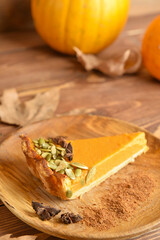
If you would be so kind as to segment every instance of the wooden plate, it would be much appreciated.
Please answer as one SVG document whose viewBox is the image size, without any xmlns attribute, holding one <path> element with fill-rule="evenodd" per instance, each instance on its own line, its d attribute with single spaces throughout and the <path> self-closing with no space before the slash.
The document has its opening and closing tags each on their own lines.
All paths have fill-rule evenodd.
<svg viewBox="0 0 160 240">
<path fill-rule="evenodd" d="M 114 179 L 122 176 L 125 178 L 129 172 L 137 170 L 144 171 L 149 174 L 150 173 L 154 176 L 157 186 L 149 201 L 146 201 L 133 218 L 129 221 L 122 221 L 116 226 L 104 231 L 99 231 L 80 223 L 68 225 L 64 225 L 58 221 L 58 216 L 48 221 L 41 221 L 34 212 L 31 206 L 31 201 L 34 200 L 62 209 L 63 212 L 67 211 L 78 212 L 81 206 L 89 204 L 90 200 L 99 194 L 103 189 L 99 186 L 84 195 L 83 199 L 79 199 L 70 201 L 63 201 L 47 193 L 36 178 L 32 176 L 27 167 L 24 155 L 21 150 L 20 143 L 19 134 L 22 133 L 28 134 L 32 138 L 36 138 L 42 136 L 47 137 L 52 136 L 63 135 L 73 139 L 80 138 L 96 137 L 106 135 L 114 135 L 128 132 L 128 133 L 145 130 L 125 122 L 109 118 L 97 116 L 87 116 L 82 115 L 78 116 L 73 116 L 58 118 L 56 118 L 28 126 L 20 130 L 2 143 L 0 147 L 0 197 L 8 209 L 24 222 L 39 230 L 52 235 L 63 238 L 70 239 L 125 239 L 145 232 L 155 227 L 160 221 L 160 188 L 158 187 L 160 183 L 160 140 L 155 137 L 150 133 L 145 131 L 150 149 L 148 153 L 139 158 L 135 163 L 129 165 L 114 175 Z M 108 180 L 106 180 L 106 185 Z"/>
</svg>

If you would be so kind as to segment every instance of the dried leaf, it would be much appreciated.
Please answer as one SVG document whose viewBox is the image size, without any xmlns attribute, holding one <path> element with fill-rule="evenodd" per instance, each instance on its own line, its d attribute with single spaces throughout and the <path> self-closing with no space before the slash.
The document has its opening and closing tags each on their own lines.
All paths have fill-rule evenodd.
<svg viewBox="0 0 160 240">
<path fill-rule="evenodd" d="M 23 126 L 27 124 L 42 120 L 51 118 L 54 114 L 59 102 L 60 93 L 60 89 L 58 88 L 52 88 L 52 89 L 44 93 L 40 93 L 35 96 L 32 100 L 27 101 L 23 103 L 21 102 L 15 89 L 11 89 L 5 90 L 1 98 L 0 113 L 0 117 L 1 121 L 9 124 L 13 124 Z"/>
<path fill-rule="evenodd" d="M 141 55 L 138 49 L 129 49 L 125 50 L 122 54 L 118 55 L 108 58 L 105 59 L 95 55 L 89 54 L 85 54 L 80 50 L 78 48 L 74 47 L 74 52 L 75 50 L 76 54 L 78 60 L 87 71 L 89 71 L 95 69 L 111 77 L 121 76 L 126 73 L 131 73 L 129 74 L 135 73 L 138 71 L 141 65 L 142 60 L 141 59 Z"/>
<path fill-rule="evenodd" d="M 12 237 L 12 235 L 11 234 L 7 234 L 5 235 L 0 237 L 0 240 L 36 240 L 37 236 L 33 235 L 26 235 L 18 237 Z"/>
<path fill-rule="evenodd" d="M 29 122 L 29 123 L 38 121 L 51 118 L 54 114 L 57 108 L 59 102 L 60 92 L 58 88 L 52 88 L 52 89 L 44 93 L 37 94 L 34 99 L 31 100 L 25 103 L 26 111 L 26 117 L 28 118 Z"/>
<path fill-rule="evenodd" d="M 18 95 L 15 89 L 9 89 L 4 91 L 2 96 L 1 98 L 0 115 L 1 121 L 6 122 L 10 124 L 13 124 L 17 122 L 17 124 L 18 126 L 20 122 L 19 117 L 20 119 L 20 114 L 23 108 L 21 102 L 19 100 Z"/>
<path fill-rule="evenodd" d="M 155 129 L 154 135 L 159 138 L 160 138 L 160 124 L 156 130 Z"/>
<path fill-rule="evenodd" d="M 13 237 L 13 235 L 11 234 L 7 234 L 0 237 L 0 240 L 47 240 L 49 237 L 49 235 L 44 233 L 38 233 L 40 234 L 32 235 L 25 235 L 17 237 Z M 56 239 L 58 238 L 53 238 Z"/>
<path fill-rule="evenodd" d="M 54 116 L 62 116 L 71 115 L 86 114 L 91 113 L 95 111 L 95 109 L 77 108 L 65 113 L 55 115 L 55 112 L 57 108 L 59 102 L 60 94 L 60 90 L 74 85 L 75 84 L 71 82 L 51 89 L 50 90 L 45 92 L 39 93 L 32 99 L 23 103 L 19 98 L 19 96 L 16 90 L 17 89 L 8 89 L 4 91 L 2 97 L 1 96 L 0 115 L 0 120 L 5 123 L 19 125 L 17 126 L 22 126 L 42 120 L 48 119 Z"/>
</svg>

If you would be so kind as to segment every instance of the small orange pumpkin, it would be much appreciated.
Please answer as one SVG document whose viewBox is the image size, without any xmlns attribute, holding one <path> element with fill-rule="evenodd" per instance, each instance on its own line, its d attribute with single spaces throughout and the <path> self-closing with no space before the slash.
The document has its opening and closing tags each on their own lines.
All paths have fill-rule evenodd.
<svg viewBox="0 0 160 240">
<path fill-rule="evenodd" d="M 145 66 L 151 75 L 159 80 L 160 80 L 160 15 L 153 20 L 147 29 L 147 30 L 145 33 L 144 38 L 142 44 L 142 54 L 143 62 Z"/>
<path fill-rule="evenodd" d="M 126 21 L 128 13 L 129 4 L 130 0 L 32 0 L 32 15 L 34 20 L 35 26 L 37 30 L 43 39 L 54 49 L 64 53 L 70 54 L 74 54 L 73 47 L 77 47 L 85 53 L 96 53 L 103 49 L 114 41 L 119 34 L 123 27 Z"/>
</svg>

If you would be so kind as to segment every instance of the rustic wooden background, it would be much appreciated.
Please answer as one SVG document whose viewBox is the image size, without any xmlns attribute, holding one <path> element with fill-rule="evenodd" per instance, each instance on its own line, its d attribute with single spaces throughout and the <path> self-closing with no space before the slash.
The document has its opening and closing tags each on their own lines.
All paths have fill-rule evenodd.
<svg viewBox="0 0 160 240">
<path fill-rule="evenodd" d="M 0 96 L 5 88 L 16 87 L 20 97 L 31 98 L 38 92 L 42 92 L 51 87 L 71 82 L 74 82 L 75 85 L 66 90 L 62 90 L 61 97 L 57 113 L 67 112 L 74 109 L 94 109 L 93 114 L 103 115 L 105 116 L 114 117 L 134 123 L 156 133 L 160 122 L 160 83 L 151 77 L 144 68 L 139 73 L 139 74 L 112 79 L 94 72 L 90 73 L 85 72 L 81 66 L 76 62 L 75 58 L 64 56 L 55 52 L 48 47 L 44 43 L 34 30 L 32 30 L 32 24 L 29 9 L 29 0 L 0 0 L 0 29 L 4 31 L 8 30 L 8 32 L 4 32 L 0 34 Z M 160 0 L 132 0 L 132 5 L 128 22 L 121 36 L 112 47 L 121 48 L 122 44 L 140 46 L 141 44 L 141 39 L 146 28 L 150 22 L 160 11 Z M 25 234 L 34 234 L 39 232 L 25 224 L 17 218 L 0 202 L 0 236 L 10 233 L 16 236 L 22 236 Z M 160 240 L 160 225 L 156 230 L 135 239 L 138 240 Z M 18 128 L 0 123 L 0 142 L 9 134 Z M 93 74 L 94 82 L 89 82 L 88 79 Z M 99 77 L 103 77 L 103 81 L 98 83 Z"/>
<path fill-rule="evenodd" d="M 0 31 L 20 30 L 29 29 L 33 28 L 32 17 L 31 19 L 30 8 L 30 1 L 32 0 L 0 0 Z M 157 13 L 160 12 L 160 0 L 130 0 L 131 2 L 130 12 L 129 15 L 132 16 L 136 16 L 145 15 L 153 13 Z"/>
<path fill-rule="evenodd" d="M 19 30 L 29 29 L 33 27 L 32 25 L 32 21 L 30 11 L 30 0 L 0 0 L 0 31 Z"/>
</svg>

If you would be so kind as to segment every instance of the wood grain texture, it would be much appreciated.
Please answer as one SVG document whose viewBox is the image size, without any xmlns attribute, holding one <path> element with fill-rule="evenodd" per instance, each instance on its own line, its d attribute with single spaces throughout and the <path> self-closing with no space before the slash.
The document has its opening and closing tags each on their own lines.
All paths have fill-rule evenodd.
<svg viewBox="0 0 160 240">
<path fill-rule="evenodd" d="M 160 4 L 159 0 L 131 0 L 130 15 L 130 16 L 134 16 L 135 18 L 135 16 L 151 14 L 155 13 L 159 14 L 160 10 Z"/>
<path fill-rule="evenodd" d="M 0 236 L 5 236 L 3 235 L 11 233 L 13 237 L 21 237 L 25 235 L 33 235 L 38 233 L 40 235 L 44 233 L 39 233 L 39 231 L 31 227 L 20 220 L 14 215 L 4 206 L 0 208 L 1 213 L 0 224 Z M 158 231 L 154 229 L 154 230 L 151 231 L 140 236 L 132 238 L 132 239 L 137 240 L 159 240 L 159 232 L 160 230 Z M 45 239 L 47 240 L 59 240 L 61 239 L 52 236 L 47 236 L 49 237 Z M 131 240 L 131 238 L 130 238 L 126 240 Z M 36 240 L 40 240 L 42 239 L 38 239 Z M 160 224 L 159 227 L 160 229 Z"/>
<path fill-rule="evenodd" d="M 37 239 L 35 240 L 58 240 L 58 238 L 49 236 L 49 235 L 43 233 L 39 233 L 39 231 L 35 229 L 34 229 L 28 225 L 27 225 L 20 220 L 16 217 L 4 206 L 0 208 L 1 213 L 0 224 L 0 237 L 5 235 L 7 234 L 11 234 L 11 238 L 22 237 L 25 235 L 36 235 L 37 237 Z M 4 223 L 5 221 L 5 225 Z"/>
<path fill-rule="evenodd" d="M 33 24 L 30 11 L 30 0 L 22 0 L 24 1 L 18 0 L 1 0 L 0 3 L 0 31 L 17 30 L 22 31 L 25 29 L 29 29 L 33 28 Z M 159 13 L 160 9 L 160 7 L 159 0 L 140 0 L 142 1 L 136 0 L 131 0 L 131 4 L 130 9 L 129 16 L 137 16 L 149 14 Z"/>
<path fill-rule="evenodd" d="M 24 1 L 18 0 L 1 0 L 0 3 L 0 31 L 15 30 L 19 30 L 33 28 L 33 26 L 30 11 L 30 0 L 22 0 Z"/>
<path fill-rule="evenodd" d="M 23 46 L 27 46 L 26 50 L 20 48 L 16 50 L 16 38 L 15 34 L 9 35 L 10 41 L 6 43 L 5 48 L 12 48 L 12 52 L 4 52 L 1 56 L 0 64 L 1 92 L 7 86 L 12 87 L 16 87 L 21 96 L 26 96 L 31 97 L 38 91 L 36 90 L 42 91 L 50 87 L 57 85 L 61 85 L 71 81 L 76 85 L 66 90 L 61 92 L 61 96 L 59 106 L 57 113 L 64 113 L 79 108 L 94 108 L 96 114 L 105 115 L 112 117 L 116 117 L 142 125 L 153 131 L 156 126 L 159 122 L 160 117 L 159 106 L 160 102 L 159 89 L 159 82 L 150 77 L 146 71 L 141 71 L 138 75 L 132 76 L 126 76 L 119 78 L 113 79 L 105 77 L 106 81 L 101 83 L 88 83 L 87 79 L 90 74 L 82 70 L 81 66 L 77 63 L 75 59 L 70 57 L 60 55 L 46 47 L 45 46 L 36 48 L 31 45 L 31 42 L 24 41 Z M 118 41 L 114 46 L 122 46 L 121 42 L 124 38 Z M 139 39 L 132 39 L 134 43 L 139 44 Z M 128 44 L 129 39 L 125 37 L 127 41 L 124 41 L 124 46 Z M 27 32 L 24 37 L 27 39 Z M 148 21 L 154 17 L 152 15 Z M 21 35 L 17 35 L 19 40 L 20 36 Z M 4 44 L 5 37 L 2 42 Z M 32 36 L 36 35 L 34 32 Z M 11 40 L 13 35 L 13 42 Z"/>
<path fill-rule="evenodd" d="M 62 93 L 58 113 L 66 112 L 75 108 L 75 107 L 86 108 L 90 107 L 95 109 L 94 114 L 114 117 L 114 116 L 123 120 L 127 120 L 140 126 L 144 127 L 154 133 L 160 124 L 160 113 L 159 109 L 160 103 L 160 83 L 150 77 L 148 73 L 144 70 L 134 76 L 124 76 L 120 78 L 112 79 L 98 75 L 105 78 L 105 82 L 99 83 L 95 76 L 95 83 L 88 83 L 87 79 L 90 74 L 84 72 L 80 66 L 76 63 L 75 59 L 58 54 L 47 47 L 40 38 L 34 31 L 23 31 L 22 33 L 16 32 L 4 33 L 0 35 L 0 56 L 4 56 L 0 63 L 0 95 L 5 88 L 16 87 L 20 95 L 24 98 L 31 98 L 38 91 L 42 91 L 53 86 L 62 84 L 68 81 L 75 81 L 75 86 Z M 145 16 L 141 15 L 130 18 L 122 34 L 123 38 L 118 39 L 116 44 L 111 47 L 116 48 L 124 45 L 124 47 L 131 43 L 133 45 L 140 46 L 140 41 L 145 30 L 149 23 L 157 14 L 149 14 Z M 35 230 L 19 220 L 14 224 L 16 217 L 12 214 L 3 206 L 4 212 L 3 216 L 4 220 L 0 217 L 0 235 L 5 227 L 4 235 L 12 231 L 8 230 L 11 228 L 13 232 L 17 234 L 16 236 L 35 233 Z M 139 240 L 160 240 L 160 224 L 153 232 L 147 233 L 141 236 L 135 238 Z M 17 128 L 3 124 L 0 124 L 0 131 L 3 135 L 0 138 L 0 142 Z M 158 5 L 154 4 L 155 9 L 158 9 Z M 142 1 L 137 1 L 140 6 Z M 20 225 L 22 229 L 18 228 L 19 223 Z M 2 208 L 0 206 L 0 215 Z M 36 55 L 35 59 L 32 55 Z"/>
<path fill-rule="evenodd" d="M 34 227 L 51 235 L 68 239 L 125 239 L 149 230 L 155 227 L 160 221 L 160 213 L 159 209 L 160 199 L 160 191 L 159 187 L 160 181 L 160 165 L 159 161 L 160 153 L 160 140 L 146 131 L 146 135 L 150 149 L 150 151 L 141 157 L 133 164 L 129 165 L 113 176 L 114 180 L 120 177 L 124 178 L 129 174 L 133 173 L 137 174 L 137 171 L 144 172 L 148 175 L 150 173 L 155 180 L 157 186 L 149 201 L 144 202 L 133 217 L 130 222 L 121 221 L 117 226 L 106 231 L 100 231 L 88 227 L 81 223 L 65 226 L 59 222 L 57 217 L 50 221 L 44 222 L 37 218 L 31 206 L 31 201 L 34 200 L 62 209 L 62 212 L 79 212 L 81 215 L 81 206 L 90 206 L 92 203 L 92 199 L 96 200 L 101 195 L 105 194 L 106 188 L 108 183 L 107 179 L 103 184 L 98 186 L 84 195 L 82 199 L 78 199 L 71 201 L 63 201 L 47 193 L 43 188 L 38 180 L 32 176 L 27 168 L 24 155 L 23 155 L 20 144 L 19 134 L 24 133 L 28 134 L 32 138 L 36 138 L 42 136 L 46 137 L 50 136 L 65 135 L 72 139 L 94 137 L 121 134 L 126 132 L 130 133 L 132 132 L 141 131 L 141 129 L 133 125 L 109 118 L 94 116 L 80 115 L 80 116 L 56 118 L 29 126 L 23 129 L 21 129 L 2 144 L 0 148 L 0 196 L 3 201 L 10 210 L 13 213 L 26 223 Z"/>
</svg>

